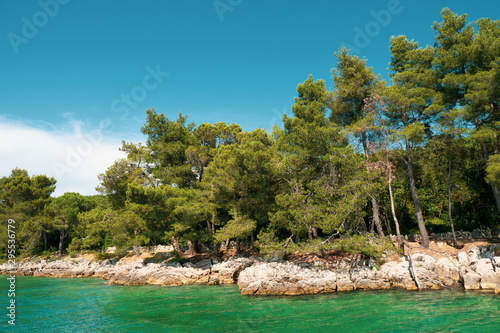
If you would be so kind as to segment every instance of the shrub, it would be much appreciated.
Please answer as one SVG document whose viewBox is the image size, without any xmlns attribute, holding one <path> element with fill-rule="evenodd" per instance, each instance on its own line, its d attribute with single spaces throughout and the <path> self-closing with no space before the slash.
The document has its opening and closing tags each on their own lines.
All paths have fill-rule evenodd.
<svg viewBox="0 0 500 333">
<path fill-rule="evenodd" d="M 271 233 L 260 233 L 256 244 L 259 249 L 261 254 L 268 257 L 278 256 L 282 257 L 286 254 L 292 254 L 296 253 L 305 254 L 317 253 L 323 251 L 329 251 L 333 250 L 350 254 L 361 254 L 365 256 L 379 260 L 385 254 L 389 254 L 396 253 L 396 249 L 391 241 L 389 237 L 382 237 L 371 235 L 361 235 L 345 236 L 339 239 L 326 242 L 320 239 L 316 239 L 298 243 L 295 243 L 290 239 L 284 242 L 279 242 Z"/>
<path fill-rule="evenodd" d="M 49 249 L 42 252 L 42 256 L 46 258 L 44 259 L 50 259 L 52 255 L 56 253 L 56 248 L 53 246 L 52 245 Z"/>
<path fill-rule="evenodd" d="M 70 258 L 74 258 L 78 257 L 80 253 L 77 251 L 73 251 L 69 253 Z"/>
<path fill-rule="evenodd" d="M 189 261 L 188 259 L 181 257 L 179 253 L 176 251 L 173 252 L 173 257 L 169 258 L 167 262 L 169 263 L 173 263 L 177 262 L 178 263 L 183 264 Z"/>
</svg>

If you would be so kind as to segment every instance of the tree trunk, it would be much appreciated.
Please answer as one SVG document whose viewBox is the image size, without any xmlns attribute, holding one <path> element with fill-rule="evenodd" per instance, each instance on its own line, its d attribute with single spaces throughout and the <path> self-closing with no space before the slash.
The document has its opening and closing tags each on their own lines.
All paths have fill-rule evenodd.
<svg viewBox="0 0 500 333">
<path fill-rule="evenodd" d="M 498 211 L 500 212 L 500 189 L 497 187 L 493 185 L 491 185 L 493 192 L 494 196 Z"/>
<path fill-rule="evenodd" d="M 384 236 L 384 235 L 379 215 L 379 206 L 376 198 L 375 193 L 370 193 L 370 195 L 372 203 L 372 209 L 373 223 L 375 224 L 377 231 L 379 235 Z M 363 131 L 361 139 L 364 151 L 365 159 L 365 165 L 367 172 L 370 172 L 369 167 L 369 152 L 368 150 L 366 134 Z M 371 182 L 370 180 L 370 184 L 371 186 Z"/>
<path fill-rule="evenodd" d="M 47 234 L 45 230 L 42 230 L 43 237 L 44 243 L 44 251 L 47 251 L 48 247 L 47 246 Z"/>
<path fill-rule="evenodd" d="M 454 247 L 457 248 L 458 244 L 456 238 L 454 226 L 452 218 L 452 212 L 451 191 L 451 157 L 450 155 L 448 166 L 447 184 L 448 190 L 448 211 L 451 228 L 452 232 L 453 240 Z"/>
<path fill-rule="evenodd" d="M 309 226 L 308 229 L 308 240 L 317 239 L 318 237 L 317 229 L 315 227 Z"/>
<path fill-rule="evenodd" d="M 140 252 L 139 246 L 135 245 L 133 246 L 133 250 L 137 257 L 139 257 L 141 253 Z"/>
<path fill-rule="evenodd" d="M 413 263 L 411 255 L 411 252 L 412 248 L 410 244 L 405 242 L 408 247 L 408 256 L 410 272 L 412 276 L 419 291 L 421 291 L 422 290 L 418 277 L 416 273 L 415 266 Z"/>
<path fill-rule="evenodd" d="M 215 209 L 212 213 L 211 225 L 212 231 L 212 235 L 216 234 L 215 233 L 215 226 L 216 214 Z"/>
<path fill-rule="evenodd" d="M 497 186 L 493 185 L 491 185 L 497 208 L 497 209 L 500 213 L 500 190 Z M 488 152 L 485 144 L 481 142 L 481 148 L 483 160 L 485 164 L 485 168 L 489 167 L 488 166 L 489 153 Z M 477 119 L 476 121 L 476 129 L 479 129 L 480 127 L 477 122 Z"/>
<path fill-rule="evenodd" d="M 253 229 L 251 232 L 251 247 L 253 250 L 254 246 L 255 240 L 256 239 L 255 232 Z"/>
<path fill-rule="evenodd" d="M 372 204 L 373 220 L 377 230 L 380 236 L 384 236 L 384 234 L 380 220 L 379 209 L 378 203 L 374 194 L 373 193 L 369 196 L 371 196 Z"/>
<path fill-rule="evenodd" d="M 218 260 L 219 244 L 215 242 L 213 242 L 213 249 L 214 255 L 214 259 Z"/>
<path fill-rule="evenodd" d="M 399 223 L 396 216 L 393 196 L 392 185 L 392 168 L 389 162 L 388 156 L 386 154 L 386 159 L 388 170 L 388 184 L 390 197 L 391 211 L 393 219 L 395 223 L 397 239 L 398 241 L 398 245 L 399 249 L 402 249 L 402 241 L 400 232 Z"/>
<path fill-rule="evenodd" d="M 194 245 L 192 241 L 190 240 L 188 240 L 189 255 L 191 256 L 195 256 L 196 254 L 195 246 Z"/>
<path fill-rule="evenodd" d="M 172 237 L 171 242 L 172 240 L 172 245 L 174 249 L 174 251 L 176 251 L 179 255 L 181 252 L 179 244 L 179 238 L 177 237 Z"/>
<path fill-rule="evenodd" d="M 62 257 L 63 248 L 64 240 L 66 236 L 65 230 L 63 229 L 62 229 L 60 234 L 59 251 L 59 257 Z"/>
<path fill-rule="evenodd" d="M 360 208 L 358 205 L 356 208 L 356 220 L 354 226 L 358 229 L 356 230 L 361 230 L 362 233 L 364 233 L 368 232 L 368 228 L 363 217 L 362 217 Z M 360 228 L 359 229 L 357 228 L 358 224 Z"/>
<path fill-rule="evenodd" d="M 391 235 L 392 233 L 392 228 L 390 224 L 390 221 L 387 215 L 386 210 L 384 213 L 384 216 L 386 224 L 388 234 Z"/>
<path fill-rule="evenodd" d="M 422 247 L 427 248 L 429 247 L 429 238 L 426 230 L 419 200 L 415 183 L 414 174 L 413 161 L 412 152 L 410 151 L 409 142 L 407 141 L 406 143 L 408 155 L 407 166 L 408 175 L 410 184 L 411 195 L 413 200 L 419 229 L 420 230 L 421 242 Z"/>
</svg>

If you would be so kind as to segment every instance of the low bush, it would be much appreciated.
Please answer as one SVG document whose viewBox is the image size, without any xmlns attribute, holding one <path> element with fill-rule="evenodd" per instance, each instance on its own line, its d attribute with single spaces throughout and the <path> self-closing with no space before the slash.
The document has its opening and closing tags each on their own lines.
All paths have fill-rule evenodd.
<svg viewBox="0 0 500 333">
<path fill-rule="evenodd" d="M 378 260 L 385 255 L 395 254 L 397 250 L 391 241 L 389 237 L 382 237 L 369 234 L 363 235 L 344 236 L 338 239 L 326 241 L 319 239 L 309 240 L 304 242 L 294 243 L 290 237 L 287 241 L 281 242 L 277 241 L 271 234 L 260 234 L 256 244 L 262 254 L 267 257 L 283 257 L 287 254 L 310 254 L 325 251 L 336 251 L 347 254 L 360 254 L 366 257 L 373 258 Z"/>
</svg>

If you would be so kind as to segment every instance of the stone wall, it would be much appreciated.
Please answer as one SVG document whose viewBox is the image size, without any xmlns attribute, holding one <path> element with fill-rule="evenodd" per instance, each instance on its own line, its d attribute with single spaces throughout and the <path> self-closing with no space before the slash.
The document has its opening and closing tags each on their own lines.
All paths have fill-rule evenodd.
<svg viewBox="0 0 500 333">
<path fill-rule="evenodd" d="M 477 229 L 473 231 L 456 231 L 456 236 L 457 240 L 466 241 L 464 240 L 485 239 L 500 239 L 500 228 L 491 229 L 487 228 L 488 229 Z M 441 241 L 452 241 L 453 237 L 451 231 L 446 233 L 430 233 L 428 237 L 432 240 Z M 402 236 L 408 241 L 413 242 L 420 242 L 421 240 L 420 234 L 410 234 Z M 392 241 L 397 241 L 397 235 L 390 235 Z"/>
</svg>

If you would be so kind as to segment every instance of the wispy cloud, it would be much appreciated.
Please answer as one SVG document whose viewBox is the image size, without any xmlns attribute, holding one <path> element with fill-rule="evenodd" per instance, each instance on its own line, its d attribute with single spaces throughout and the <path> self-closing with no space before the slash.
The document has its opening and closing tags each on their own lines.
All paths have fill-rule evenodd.
<svg viewBox="0 0 500 333">
<path fill-rule="evenodd" d="M 0 117 L 0 177 L 8 176 L 15 167 L 26 169 L 30 175 L 41 174 L 53 177 L 57 180 L 55 196 L 59 196 L 67 192 L 78 192 L 85 195 L 96 194 L 95 188 L 98 184 L 97 175 L 105 171 L 115 160 L 125 157 L 124 153 L 118 150 L 121 145 L 121 139 L 112 137 L 106 133 L 102 127 L 91 130 L 84 122 L 67 117 L 67 123 L 63 127 L 27 125 L 21 122 Z"/>
</svg>

